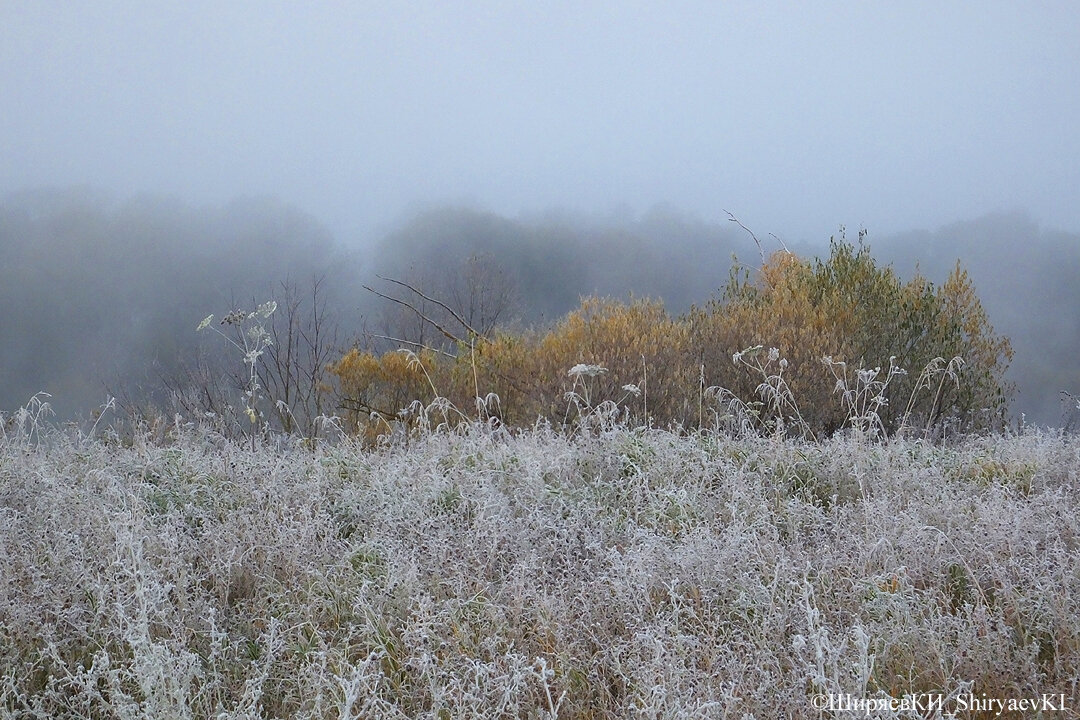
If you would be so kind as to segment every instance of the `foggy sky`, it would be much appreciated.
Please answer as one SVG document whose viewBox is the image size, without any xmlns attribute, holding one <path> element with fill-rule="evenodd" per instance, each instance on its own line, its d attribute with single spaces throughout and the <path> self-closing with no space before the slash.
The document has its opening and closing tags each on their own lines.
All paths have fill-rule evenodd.
<svg viewBox="0 0 1080 720">
<path fill-rule="evenodd" d="M 1080 11 L 1074 3 L 969 2 L 963 3 L 479 2 L 59 2 L 4 0 L 0 4 L 0 195 L 30 187 L 86 185 L 123 196 L 159 193 L 198 203 L 221 203 L 240 196 L 277 196 L 320 219 L 343 242 L 374 238 L 419 204 L 465 201 L 509 216 L 559 207 L 588 212 L 643 212 L 662 202 L 711 221 L 730 209 L 752 228 L 821 243 L 842 224 L 883 234 L 938 226 L 1000 210 L 1024 210 L 1045 227 L 1080 232 Z"/>
</svg>

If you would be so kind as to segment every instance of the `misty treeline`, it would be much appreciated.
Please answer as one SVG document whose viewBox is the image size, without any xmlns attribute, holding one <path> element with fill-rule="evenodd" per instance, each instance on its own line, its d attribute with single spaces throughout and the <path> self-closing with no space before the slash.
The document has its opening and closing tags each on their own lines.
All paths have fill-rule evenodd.
<svg viewBox="0 0 1080 720">
<path fill-rule="evenodd" d="M 111 396 L 118 398 L 117 412 L 132 418 L 207 419 L 243 428 L 242 395 L 251 386 L 241 352 L 225 338 L 241 342 L 251 323 L 219 324 L 231 312 L 274 301 L 278 308 L 262 323 L 270 340 L 257 363 L 261 418 L 273 428 L 310 434 L 319 415 L 358 418 L 373 411 L 396 412 L 413 399 L 431 400 L 431 377 L 418 397 L 381 397 L 378 407 L 365 402 L 341 365 L 351 356 L 381 360 L 400 347 L 435 356 L 459 386 L 483 397 L 499 388 L 510 403 L 515 390 L 489 372 L 490 386 L 480 387 L 476 347 L 494 338 L 519 338 L 519 350 L 578 319 L 620 308 L 653 328 L 718 307 L 725 288 L 749 295 L 762 278 L 761 257 L 750 236 L 733 223 L 706 224 L 660 207 L 639 217 L 590 217 L 557 212 L 514 219 L 466 208 L 438 208 L 418 212 L 371 247 L 349 247 L 335 240 L 314 218 L 272 199 L 243 200 L 217 207 L 196 207 L 152 196 L 121 202 L 86 190 L 23 192 L 0 201 L 0 409 L 10 412 L 43 390 L 61 418 L 89 417 Z M 940 291 L 960 258 L 988 314 L 985 337 L 991 345 L 1003 336 L 1011 338 L 1016 357 L 1004 380 L 1017 386 L 1013 412 L 1026 412 L 1029 421 L 1056 424 L 1063 418 L 1059 391 L 1079 388 L 1076 272 L 1080 261 L 1080 238 L 1042 231 L 1024 216 L 995 216 L 939 231 L 871 241 L 875 270 L 896 262 L 898 287 L 908 285 L 916 267 Z M 650 395 L 648 414 L 656 417 L 665 400 L 658 372 L 638 359 L 642 371 L 618 380 Z M 604 360 L 585 343 L 559 356 L 560 401 L 576 381 L 565 373 L 575 364 Z M 714 344 L 708 363 L 717 380 L 733 379 L 750 389 L 751 367 L 736 367 Z M 789 342 L 792 363 L 803 345 L 752 333 L 729 338 L 748 345 Z M 845 358 L 888 364 L 890 337 L 880 335 L 875 357 Z M 788 245 L 799 257 L 828 256 L 829 248 Z M 688 356 L 699 355 L 682 369 L 700 367 L 705 345 L 692 339 Z M 196 324 L 211 312 L 218 333 L 195 333 Z M 765 255 L 782 248 L 775 239 L 763 237 Z M 620 299 L 626 304 L 595 300 L 581 307 L 583 296 Z M 1003 355 L 984 369 L 995 373 L 1005 366 Z M 915 366 L 905 382 L 916 382 L 921 366 Z M 699 391 L 701 377 L 683 378 Z M 475 410 L 467 401 L 461 410 L 473 417 Z M 410 358 L 398 352 L 407 372 Z"/>
</svg>

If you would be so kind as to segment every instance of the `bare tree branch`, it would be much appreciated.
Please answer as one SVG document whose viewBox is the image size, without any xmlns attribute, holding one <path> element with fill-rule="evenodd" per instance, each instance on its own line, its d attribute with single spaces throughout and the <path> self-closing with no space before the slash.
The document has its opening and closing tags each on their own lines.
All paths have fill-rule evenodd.
<svg viewBox="0 0 1080 720">
<path fill-rule="evenodd" d="M 448 312 L 474 337 L 483 337 L 483 335 L 475 330 L 458 312 L 446 304 L 425 294 L 410 284 L 396 279 L 376 275 L 381 279 L 404 287 L 410 290 L 424 299 L 437 305 Z"/>
<path fill-rule="evenodd" d="M 465 344 L 465 342 L 448 331 L 438 323 L 423 313 L 414 306 L 406 301 L 384 294 L 366 285 L 362 285 L 365 289 L 380 297 L 403 306 L 411 310 L 420 318 L 434 327 L 452 342 Z M 395 282 L 409 287 L 426 299 L 431 299 L 404 283 L 392 279 L 391 282 Z M 468 324 L 464 325 L 468 328 Z"/>
<path fill-rule="evenodd" d="M 443 355 L 450 358 L 456 358 L 456 356 L 439 348 L 434 348 L 420 342 L 416 342 L 382 334 L 368 333 L 368 337 L 386 340 L 401 344 L 409 345 Z"/>
<path fill-rule="evenodd" d="M 774 233 L 769 233 L 770 237 L 774 238 L 781 246 L 786 253 L 792 254 L 788 248 L 785 242 L 778 236 Z"/>
<path fill-rule="evenodd" d="M 764 266 L 766 261 L 763 248 L 760 242 L 752 230 L 751 230 L 746 226 L 732 213 L 726 210 L 723 210 L 728 216 L 729 221 L 736 223 L 741 228 L 748 233 L 754 241 L 758 249 L 761 258 L 762 266 Z"/>
</svg>

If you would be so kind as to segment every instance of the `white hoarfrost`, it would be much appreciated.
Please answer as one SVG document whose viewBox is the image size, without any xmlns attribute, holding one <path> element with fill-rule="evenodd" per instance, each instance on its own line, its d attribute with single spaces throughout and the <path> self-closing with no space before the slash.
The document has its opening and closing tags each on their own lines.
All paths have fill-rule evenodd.
<svg viewBox="0 0 1080 720">
<path fill-rule="evenodd" d="M 1065 696 L 1072 713 L 1080 704 L 1080 444 L 1053 434 L 970 439 L 949 447 L 901 440 L 879 445 L 854 438 L 812 443 L 617 428 L 570 437 L 542 429 L 514 436 L 480 425 L 371 451 L 342 444 L 273 452 L 180 427 L 168 446 L 48 437 L 32 444 L 12 437 L 0 443 L 0 716 L 23 718 L 416 718 L 818 718 L 821 697 L 875 703 L 877 717 L 920 717 L 891 698 L 943 696 L 945 712 L 965 693 L 1005 698 Z"/>
</svg>

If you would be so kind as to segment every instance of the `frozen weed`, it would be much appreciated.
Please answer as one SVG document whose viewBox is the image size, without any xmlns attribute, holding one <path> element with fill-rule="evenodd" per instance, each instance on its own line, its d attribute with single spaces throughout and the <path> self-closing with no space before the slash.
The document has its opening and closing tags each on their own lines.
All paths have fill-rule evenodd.
<svg viewBox="0 0 1080 720">
<path fill-rule="evenodd" d="M 716 386 L 704 387 L 704 366 L 700 375 L 701 392 L 699 399 L 699 426 L 702 422 L 704 398 L 714 400 L 723 412 L 714 412 L 713 430 L 742 437 L 758 434 L 780 438 L 791 436 L 813 439 L 814 434 L 800 413 L 797 402 L 784 374 L 788 367 L 788 362 L 775 347 L 765 350 L 763 346 L 757 344 L 732 355 L 732 364 L 748 369 L 755 380 L 760 377 L 755 393 L 759 399 L 745 400 L 727 388 Z"/>
<path fill-rule="evenodd" d="M 889 366 L 882 378 L 882 368 L 859 368 L 850 373 L 846 362 L 834 360 L 831 356 L 826 356 L 821 360 L 836 380 L 834 391 L 840 395 L 842 404 L 847 415 L 847 425 L 861 438 L 876 438 L 886 435 L 886 429 L 881 417 L 881 412 L 888 404 L 887 389 L 894 379 L 900 376 L 906 375 L 906 370 L 897 365 L 895 356 L 889 358 Z"/>
<path fill-rule="evenodd" d="M 601 432 L 615 428 L 629 419 L 629 409 L 623 404 L 628 398 L 641 396 L 642 391 L 637 385 L 629 384 L 622 386 L 623 395 L 617 400 L 594 401 L 590 380 L 607 373 L 607 368 L 598 365 L 586 364 L 577 364 L 566 373 L 573 381 L 572 388 L 563 395 L 567 405 L 563 421 L 564 426 L 572 427 L 574 433 L 580 430 Z M 577 412 L 571 424 L 571 409 Z"/>
<path fill-rule="evenodd" d="M 41 441 L 44 435 L 50 428 L 47 420 L 54 415 L 49 399 L 53 396 L 45 392 L 38 392 L 23 406 L 9 416 L 0 413 L 0 441 L 15 441 L 27 446 L 33 445 Z"/>
<path fill-rule="evenodd" d="M 249 422 L 249 432 L 252 451 L 255 447 L 256 435 L 256 427 L 262 415 L 258 405 L 261 399 L 258 366 L 259 359 L 272 342 L 271 334 L 267 330 L 264 324 L 278 308 L 276 302 L 270 301 L 260 305 L 253 311 L 233 310 L 220 321 L 219 325 L 232 327 L 236 330 L 232 336 L 213 325 L 214 314 L 209 315 L 198 324 L 196 331 L 200 332 L 206 329 L 210 329 L 222 337 L 241 354 L 247 370 L 247 384 L 242 397 L 244 407 L 243 412 Z"/>
</svg>

